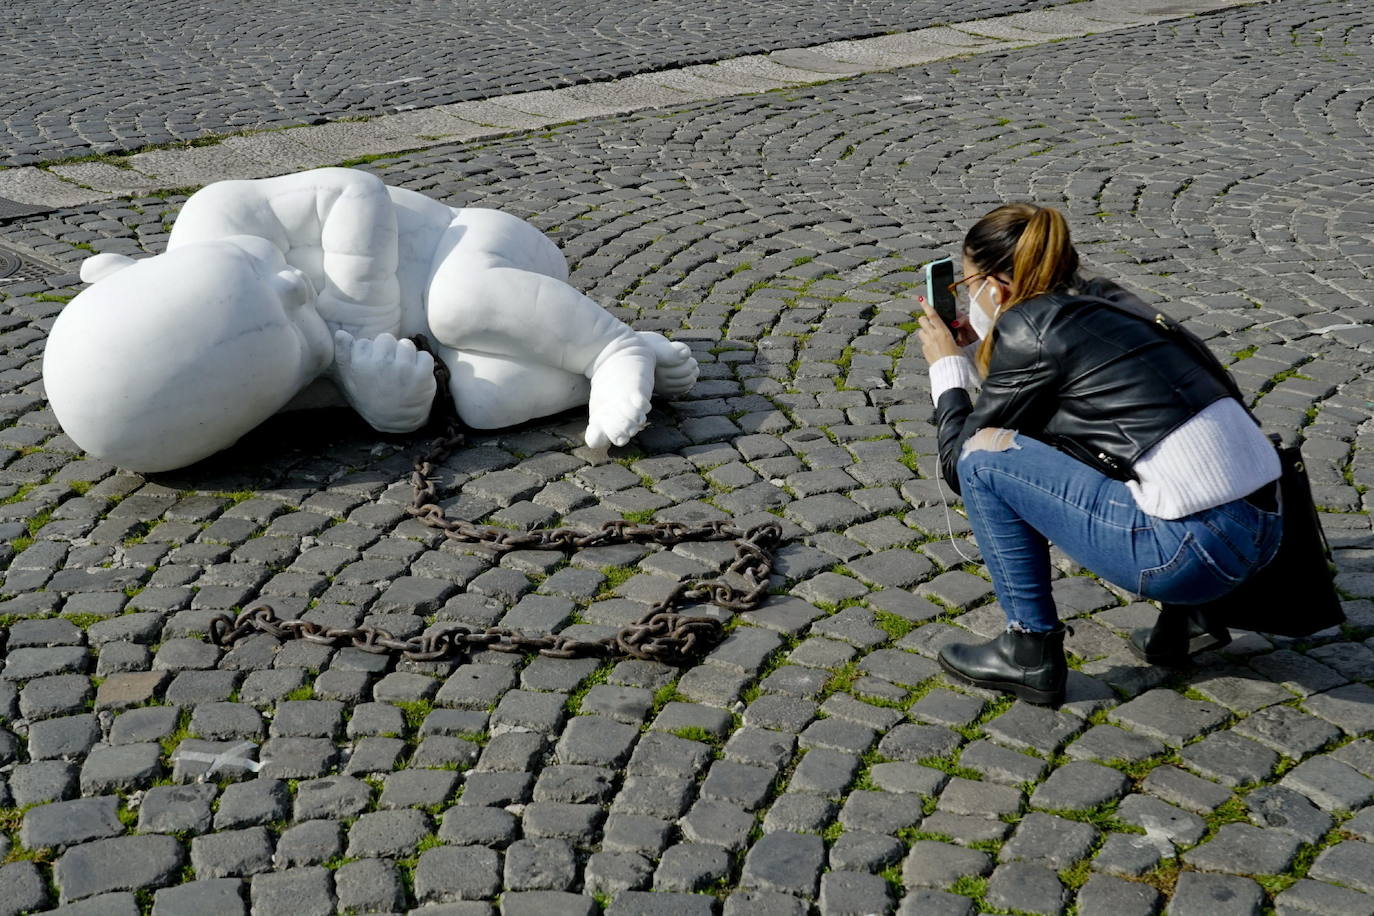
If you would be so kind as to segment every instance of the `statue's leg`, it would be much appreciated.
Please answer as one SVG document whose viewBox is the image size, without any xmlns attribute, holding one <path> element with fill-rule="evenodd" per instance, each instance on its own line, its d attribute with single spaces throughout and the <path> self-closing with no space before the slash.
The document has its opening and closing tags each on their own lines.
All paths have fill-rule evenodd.
<svg viewBox="0 0 1374 916">
<path fill-rule="evenodd" d="M 454 221 L 445 232 L 436 249 L 436 264 L 453 259 L 487 259 L 500 262 L 502 266 L 535 272 L 562 281 L 568 280 L 569 270 L 564 255 L 554 242 L 528 222 L 506 212 L 482 208 L 466 208 L 454 211 Z"/>
<path fill-rule="evenodd" d="M 625 443 L 645 425 L 650 397 L 654 389 L 655 349 L 646 339 L 566 283 L 543 274 L 506 267 L 494 267 L 489 260 L 453 258 L 440 265 L 430 286 L 428 319 L 436 340 L 457 351 L 504 357 L 519 367 L 556 369 L 590 379 L 586 397 L 589 408 L 587 443 L 593 447 Z M 522 390 L 529 396 L 533 389 L 549 381 L 547 373 L 536 373 Z M 565 394 L 559 391 L 548 398 L 561 404 Z"/>
<path fill-rule="evenodd" d="M 449 386 L 460 418 L 466 425 L 479 429 L 502 428 L 583 405 L 588 401 L 590 383 L 584 376 L 544 365 L 532 365 L 506 357 L 455 350 L 440 345 L 437 354 L 451 372 Z"/>
</svg>

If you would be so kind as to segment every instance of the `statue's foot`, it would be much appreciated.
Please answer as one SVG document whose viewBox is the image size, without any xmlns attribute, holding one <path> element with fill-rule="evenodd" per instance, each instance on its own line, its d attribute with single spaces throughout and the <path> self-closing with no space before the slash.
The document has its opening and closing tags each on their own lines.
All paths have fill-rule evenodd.
<svg viewBox="0 0 1374 916">
<path fill-rule="evenodd" d="M 617 400 L 613 405 L 603 405 L 599 408 L 589 405 L 589 420 L 585 436 L 586 445 L 595 449 L 607 448 L 613 444 L 619 446 L 624 445 L 647 425 L 648 399 L 640 395 Z"/>
<path fill-rule="evenodd" d="M 638 332 L 640 337 L 652 349 L 656 362 L 654 373 L 654 394 L 670 397 L 686 393 L 695 383 L 699 374 L 698 363 L 691 354 L 691 348 L 684 343 L 671 341 L 658 332 Z"/>
<path fill-rule="evenodd" d="M 589 419 L 585 439 L 590 448 L 605 448 L 612 444 L 624 445 L 645 426 L 654 384 L 655 355 L 650 346 L 639 334 L 628 332 L 611 342 L 599 357 L 590 378 Z"/>
<path fill-rule="evenodd" d="M 346 331 L 338 330 L 334 334 L 335 350 L 334 378 L 349 403 L 373 428 L 383 432 L 410 432 L 426 423 L 436 390 L 433 358 L 428 352 L 419 352 L 411 341 L 383 333 L 374 338 L 356 338 Z"/>
</svg>

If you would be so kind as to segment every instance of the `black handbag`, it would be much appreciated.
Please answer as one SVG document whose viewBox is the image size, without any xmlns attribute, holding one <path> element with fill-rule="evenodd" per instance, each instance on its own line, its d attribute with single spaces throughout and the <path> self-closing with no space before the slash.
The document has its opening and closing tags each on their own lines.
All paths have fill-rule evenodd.
<svg viewBox="0 0 1374 916">
<path fill-rule="evenodd" d="M 1279 505 L 1282 516 L 1282 535 L 1279 549 L 1272 560 L 1224 597 L 1194 607 L 1210 626 L 1223 626 L 1296 637 L 1304 636 L 1343 623 L 1345 616 L 1334 583 L 1336 569 L 1313 499 L 1304 462 L 1299 447 L 1276 444 L 1282 470 L 1279 480 Z"/>
<path fill-rule="evenodd" d="M 1283 446 L 1279 437 L 1271 434 L 1281 465 L 1278 502 L 1283 521 L 1280 547 L 1272 560 L 1223 597 L 1203 604 L 1187 606 L 1203 618 L 1208 628 L 1222 626 L 1296 637 L 1304 636 L 1345 622 L 1345 617 L 1334 582 L 1336 568 L 1316 507 L 1299 445 Z M 1189 347 L 1201 364 L 1213 371 L 1259 426 L 1230 373 L 1198 337 L 1162 313 L 1148 314 L 1127 304 L 1097 297 L 1083 297 L 1157 325 L 1173 340 Z"/>
</svg>

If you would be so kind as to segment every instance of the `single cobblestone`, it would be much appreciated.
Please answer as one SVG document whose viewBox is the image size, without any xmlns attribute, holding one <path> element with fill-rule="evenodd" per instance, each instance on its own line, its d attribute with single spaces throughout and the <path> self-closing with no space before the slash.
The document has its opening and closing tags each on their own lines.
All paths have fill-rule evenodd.
<svg viewBox="0 0 1374 916">
<path fill-rule="evenodd" d="M 1351 840 L 1330 847 L 1322 852 L 1313 864 L 1310 873 L 1312 877 L 1333 882 L 1355 888 L 1368 894 L 1374 894 L 1374 871 L 1370 870 L 1374 862 L 1374 844 Z"/>
<path fill-rule="evenodd" d="M 117 816 L 118 798 L 110 796 L 95 798 L 85 798 L 39 806 L 25 813 L 18 837 L 24 848 L 35 849 L 48 847 L 58 849 L 79 844 L 85 841 L 116 836 L 124 831 Z"/>
<path fill-rule="evenodd" d="M 562 840 L 544 839 L 540 840 L 519 840 L 506 849 L 504 861 L 503 886 L 510 890 L 567 890 L 575 883 L 577 871 L 575 857 L 571 846 Z"/>
<path fill-rule="evenodd" d="M 985 853 L 935 841 L 924 840 L 913 843 L 903 864 L 902 877 L 903 884 L 908 888 L 917 887 L 945 888 L 966 876 L 974 877 L 987 875 L 993 867 L 992 859 Z"/>
<path fill-rule="evenodd" d="M 694 843 L 681 843 L 665 849 L 653 877 L 654 890 L 673 892 L 693 892 L 705 889 L 721 879 L 728 877 L 731 867 L 731 859 L 727 851 L 719 846 Z"/>
<path fill-rule="evenodd" d="M 1278 894 L 1275 899 L 1278 907 L 1304 913 L 1323 914 L 1352 914 L 1368 912 L 1373 903 L 1368 896 L 1353 890 L 1318 881 L 1300 880 L 1289 889 Z"/>
<path fill-rule="evenodd" d="M 1021 862 L 1014 862 L 997 866 L 988 881 L 988 899 L 993 905 L 1021 911 L 1048 914 L 1057 914 L 1063 911 L 1066 892 L 1054 871 L 1041 865 Z"/>
<path fill-rule="evenodd" d="M 1180 876 L 1168 910 L 1171 916 L 1254 916 L 1258 915 L 1263 898 L 1262 889 L 1248 878 L 1225 875 L 1214 875 L 1197 872 L 1184 872 Z"/>
<path fill-rule="evenodd" d="M 815 897 L 817 884 L 825 859 L 825 851 L 820 836 L 779 831 L 768 833 L 753 845 L 745 857 L 740 880 L 741 886 L 788 893 L 803 897 Z"/>
<path fill-rule="evenodd" d="M 1120 797 L 1127 789 L 1129 781 L 1123 774 L 1109 767 L 1086 761 L 1074 761 L 1059 767 L 1035 790 L 1030 799 L 1032 805 L 1038 808 L 1079 810 L 1091 808 Z"/>
<path fill-rule="evenodd" d="M 501 883 L 501 864 L 499 854 L 493 850 L 477 846 L 456 846 L 431 849 L 421 855 L 415 871 L 415 895 L 420 902 L 485 899 L 490 898 L 500 891 Z"/>
<path fill-rule="evenodd" d="M 1038 812 L 1032 812 L 1024 817 L 999 852 L 999 861 L 1006 862 L 1022 860 L 1047 864 L 1057 869 L 1067 868 L 1087 855 L 1098 837 L 1098 831 L 1088 824 Z"/>
<path fill-rule="evenodd" d="M 319 866 L 288 869 L 267 874 L 255 875 L 252 880 L 250 894 L 252 912 L 280 916 L 330 916 L 334 911 L 335 899 L 331 874 Z"/>
<path fill-rule="evenodd" d="M 130 890 L 161 886 L 171 883 L 185 860 L 185 852 L 174 838 L 162 836 L 135 836 L 98 840 L 68 849 L 57 861 L 54 867 L 54 879 L 64 903 L 111 891 Z"/>
<path fill-rule="evenodd" d="M 183 833 L 200 834 L 210 830 L 213 816 L 211 808 L 217 794 L 217 788 L 213 785 L 155 786 L 144 794 L 138 810 L 138 830 L 142 833 Z"/>
</svg>

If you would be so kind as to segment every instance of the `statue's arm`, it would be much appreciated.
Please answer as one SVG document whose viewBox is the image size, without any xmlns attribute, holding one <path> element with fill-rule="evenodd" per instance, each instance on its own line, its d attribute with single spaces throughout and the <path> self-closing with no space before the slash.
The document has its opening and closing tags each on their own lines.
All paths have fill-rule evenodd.
<svg viewBox="0 0 1374 916">
<path fill-rule="evenodd" d="M 264 182 L 249 180 L 229 180 L 210 184 L 194 193 L 182 207 L 171 230 L 167 247 L 169 251 L 187 244 L 221 240 L 234 236 L 246 235 L 265 239 L 284 252 L 291 245 L 286 228 L 274 212 L 259 186 Z"/>
<path fill-rule="evenodd" d="M 395 210 L 382 179 L 367 172 L 344 168 L 326 168 L 265 179 L 216 182 L 198 191 L 187 202 L 174 225 L 168 245 L 169 250 L 183 244 L 246 235 L 263 238 L 279 249 L 291 264 L 305 270 L 318 292 L 317 309 L 333 330 L 343 329 L 356 337 L 372 337 L 399 329 L 401 310 L 398 270 L 398 231 Z"/>
<path fill-rule="evenodd" d="M 319 240 L 322 273 L 325 281 L 317 303 L 321 315 L 333 329 L 347 331 L 355 337 L 364 338 L 399 331 L 401 316 L 400 288 L 398 277 L 398 230 L 395 210 L 383 181 L 371 174 L 351 169 L 322 169 L 306 174 L 314 177 L 323 214 Z"/>
</svg>

